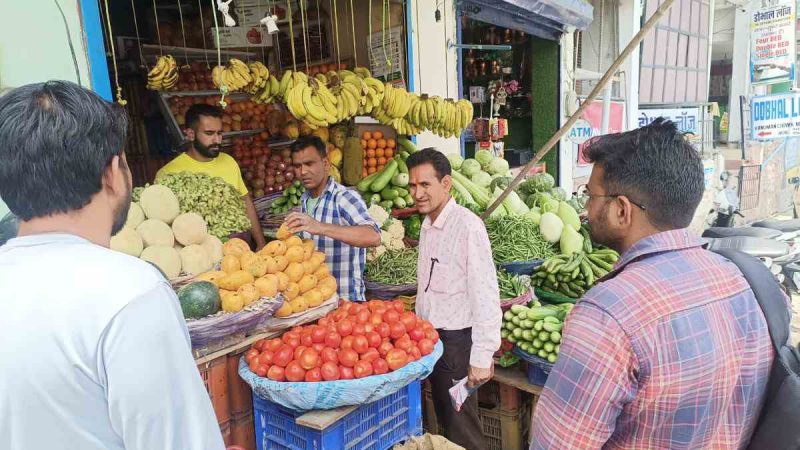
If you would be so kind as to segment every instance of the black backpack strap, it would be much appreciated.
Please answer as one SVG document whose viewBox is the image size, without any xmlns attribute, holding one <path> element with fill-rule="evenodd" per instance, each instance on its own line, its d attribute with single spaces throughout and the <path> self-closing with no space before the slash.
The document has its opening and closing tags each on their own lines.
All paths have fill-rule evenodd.
<svg viewBox="0 0 800 450">
<path fill-rule="evenodd" d="M 731 249 L 721 249 L 712 251 L 728 259 L 738 267 L 749 284 L 764 314 L 772 341 L 777 353 L 788 343 L 790 332 L 790 315 L 785 299 L 785 295 L 769 269 L 758 259 L 745 253 Z"/>
</svg>

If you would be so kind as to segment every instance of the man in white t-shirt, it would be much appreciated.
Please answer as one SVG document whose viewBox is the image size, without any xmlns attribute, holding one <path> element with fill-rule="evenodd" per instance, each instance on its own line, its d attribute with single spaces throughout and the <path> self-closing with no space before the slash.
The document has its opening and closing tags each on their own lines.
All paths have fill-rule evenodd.
<svg viewBox="0 0 800 450">
<path fill-rule="evenodd" d="M 124 226 L 130 201 L 131 179 L 123 149 L 128 126 L 124 111 L 89 91 L 69 82 L 49 82 L 20 87 L 0 97 L 0 195 L 20 221 L 18 236 L 0 248 L 0 446 L 3 450 L 60 449 L 220 449 L 224 447 L 211 404 L 191 355 L 189 336 L 175 295 L 159 271 L 144 261 L 108 249 L 110 237 Z"/>
</svg>

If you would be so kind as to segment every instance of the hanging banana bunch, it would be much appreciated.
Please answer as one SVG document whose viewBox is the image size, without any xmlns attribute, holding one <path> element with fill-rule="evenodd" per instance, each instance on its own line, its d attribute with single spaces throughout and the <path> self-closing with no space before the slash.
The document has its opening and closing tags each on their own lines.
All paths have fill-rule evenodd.
<svg viewBox="0 0 800 450">
<path fill-rule="evenodd" d="M 170 55 L 164 55 L 159 57 L 154 67 L 148 72 L 148 78 L 147 89 L 154 90 L 170 90 L 176 86 L 178 79 L 178 68 L 175 59 Z"/>
<path fill-rule="evenodd" d="M 293 80 L 287 88 L 285 99 L 288 109 L 295 118 L 304 122 L 312 129 L 329 126 L 337 122 L 337 108 L 338 100 L 325 85 L 320 83 L 316 78 L 308 78 L 303 72 L 294 72 L 292 76 Z"/>
<path fill-rule="evenodd" d="M 233 57 L 229 62 L 227 66 L 215 66 L 212 70 L 212 79 L 215 86 L 224 90 L 227 89 L 226 93 L 230 93 L 242 91 L 251 86 L 254 82 L 254 75 L 251 71 L 250 67 L 242 61 Z"/>
</svg>

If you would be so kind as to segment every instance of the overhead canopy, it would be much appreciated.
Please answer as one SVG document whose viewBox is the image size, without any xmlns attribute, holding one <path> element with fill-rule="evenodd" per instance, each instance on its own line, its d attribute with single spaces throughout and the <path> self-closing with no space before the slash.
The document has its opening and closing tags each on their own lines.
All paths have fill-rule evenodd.
<svg viewBox="0 0 800 450">
<path fill-rule="evenodd" d="M 581 30 L 585 29 L 591 22 L 593 18 L 593 7 L 584 0 L 459 0 L 458 5 L 461 11 L 469 17 L 484 22 L 507 28 L 518 30 L 542 38 L 555 40 L 570 27 Z"/>
</svg>

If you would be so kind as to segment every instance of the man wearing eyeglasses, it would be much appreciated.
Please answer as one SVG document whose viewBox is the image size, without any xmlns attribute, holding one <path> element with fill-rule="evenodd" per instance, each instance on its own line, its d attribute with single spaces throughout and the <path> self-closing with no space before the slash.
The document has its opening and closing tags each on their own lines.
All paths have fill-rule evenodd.
<svg viewBox="0 0 800 450">
<path fill-rule="evenodd" d="M 585 195 L 592 240 L 617 250 L 622 256 L 612 271 L 583 296 L 567 318 L 559 355 L 539 400 L 533 420 L 531 449 L 668 449 L 737 449 L 745 447 L 758 420 L 773 356 L 767 324 L 750 287 L 734 263 L 702 248 L 703 242 L 687 230 L 704 192 L 703 166 L 700 157 L 672 123 L 659 118 L 650 125 L 629 132 L 604 136 L 590 145 L 585 154 L 594 165 Z"/>
<path fill-rule="evenodd" d="M 488 235 L 480 218 L 454 201 L 449 194 L 452 184 L 450 163 L 445 155 L 433 149 L 425 149 L 410 156 L 407 161 L 410 175 L 410 189 L 420 213 L 426 215 L 421 228 L 418 265 L 418 289 L 416 301 L 416 313 L 422 318 L 431 322 L 438 332 L 444 347 L 444 352 L 430 377 L 435 413 L 447 439 L 469 450 L 482 450 L 486 448 L 478 413 L 477 395 L 470 395 L 460 411 L 456 411 L 451 404 L 449 389 L 457 382 L 468 376 L 467 387 L 475 387 L 489 380 L 493 374 L 493 355 L 500 345 L 501 310 L 499 304 L 499 290 Z"/>
</svg>

